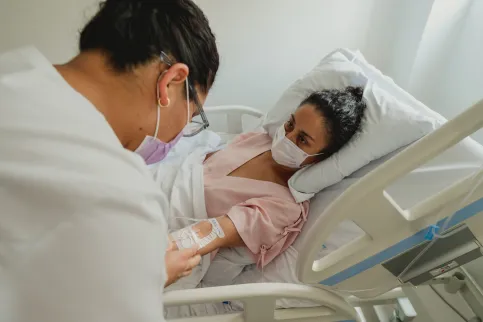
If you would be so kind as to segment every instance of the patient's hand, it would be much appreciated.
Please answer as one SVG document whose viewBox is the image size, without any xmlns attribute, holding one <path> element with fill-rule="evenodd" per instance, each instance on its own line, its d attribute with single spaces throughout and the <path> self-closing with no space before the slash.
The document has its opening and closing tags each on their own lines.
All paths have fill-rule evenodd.
<svg viewBox="0 0 483 322">
<path fill-rule="evenodd" d="M 197 255 L 197 248 L 178 250 L 177 251 L 177 247 L 170 242 L 167 250 L 165 256 L 165 261 L 167 276 L 167 280 L 164 287 L 166 287 L 177 281 L 179 278 L 187 276 L 191 274 L 192 269 L 200 263 L 201 257 L 200 255 Z"/>
</svg>

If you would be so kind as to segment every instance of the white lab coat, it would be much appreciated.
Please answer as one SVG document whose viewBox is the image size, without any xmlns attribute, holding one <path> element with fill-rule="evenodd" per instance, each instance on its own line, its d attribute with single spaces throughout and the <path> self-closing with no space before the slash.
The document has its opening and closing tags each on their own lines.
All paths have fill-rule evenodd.
<svg viewBox="0 0 483 322">
<path fill-rule="evenodd" d="M 90 102 L 68 85 L 47 60 L 35 48 L 25 48 L 20 50 L 0 55 L 0 321 L 17 322 L 92 322 L 99 321 L 134 322 L 163 321 L 162 292 L 165 279 L 164 255 L 167 242 L 167 229 L 163 213 L 168 212 L 166 196 L 155 185 L 151 175 L 141 158 L 123 148 L 108 123 Z"/>
</svg>

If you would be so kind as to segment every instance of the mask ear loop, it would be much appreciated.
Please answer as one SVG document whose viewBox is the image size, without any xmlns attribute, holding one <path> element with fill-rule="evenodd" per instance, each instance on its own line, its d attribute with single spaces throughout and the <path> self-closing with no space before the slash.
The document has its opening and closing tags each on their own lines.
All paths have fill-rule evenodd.
<svg viewBox="0 0 483 322">
<path fill-rule="evenodd" d="M 312 162 L 314 163 L 310 163 L 305 165 L 301 165 L 300 168 L 301 169 L 311 166 L 318 163 L 319 162 Z M 311 155 L 307 155 L 303 162 L 302 163 L 307 159 L 307 158 L 321 155 L 325 154 L 322 152 L 320 153 L 319 153 Z"/>
<path fill-rule="evenodd" d="M 187 107 L 187 118 L 186 125 L 190 124 L 189 123 L 190 109 L 190 107 L 189 93 L 188 84 L 188 79 L 186 76 L 185 83 L 186 91 Z"/>
<path fill-rule="evenodd" d="M 154 138 L 157 138 L 159 128 L 160 114 L 160 105 L 158 105 L 157 108 L 157 120 L 154 136 Z"/>
</svg>

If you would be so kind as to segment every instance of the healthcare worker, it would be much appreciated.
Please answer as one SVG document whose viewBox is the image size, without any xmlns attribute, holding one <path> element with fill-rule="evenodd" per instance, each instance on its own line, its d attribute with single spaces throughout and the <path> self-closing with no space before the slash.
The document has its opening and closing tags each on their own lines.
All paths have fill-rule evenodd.
<svg viewBox="0 0 483 322">
<path fill-rule="evenodd" d="M 167 199 L 155 185 L 145 164 L 160 161 L 180 137 L 193 135 L 209 126 L 201 107 L 217 73 L 219 59 L 214 36 L 202 11 L 191 0 L 107 0 L 100 4 L 100 9 L 80 33 L 80 54 L 64 65 L 54 66 L 35 48 L 26 48 L 0 54 L 0 321 L 50 322 L 65 321 L 130 321 L 134 322 L 163 321 L 162 298 L 163 286 L 188 273 L 200 261 L 194 250 L 184 252 L 166 251 L 167 235 L 165 216 L 169 216 Z M 191 122 L 192 115 L 200 115 L 203 122 Z"/>
</svg>

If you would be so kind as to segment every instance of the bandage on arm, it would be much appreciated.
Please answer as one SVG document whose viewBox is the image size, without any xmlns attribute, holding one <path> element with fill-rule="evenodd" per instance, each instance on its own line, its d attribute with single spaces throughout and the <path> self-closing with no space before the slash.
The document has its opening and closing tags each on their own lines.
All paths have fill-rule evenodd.
<svg viewBox="0 0 483 322">
<path fill-rule="evenodd" d="M 198 254 L 204 255 L 213 251 L 219 248 L 228 247 L 236 247 L 245 245 L 237 231 L 235 226 L 228 216 L 223 216 L 202 221 L 174 232 L 169 237 L 171 242 L 175 244 L 178 249 L 183 249 L 197 247 L 198 249 Z"/>
</svg>

